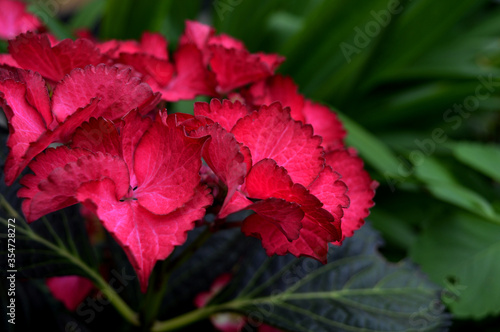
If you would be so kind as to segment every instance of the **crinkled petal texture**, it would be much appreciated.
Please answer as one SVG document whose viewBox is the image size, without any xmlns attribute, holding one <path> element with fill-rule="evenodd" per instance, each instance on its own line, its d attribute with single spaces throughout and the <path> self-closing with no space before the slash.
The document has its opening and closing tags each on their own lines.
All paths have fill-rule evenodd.
<svg viewBox="0 0 500 332">
<path fill-rule="evenodd" d="M 378 183 L 370 178 L 369 174 L 363 168 L 363 161 L 357 155 L 355 149 L 344 149 L 331 152 L 326 155 L 327 164 L 331 166 L 334 170 L 340 174 L 342 181 L 346 184 L 349 189 L 348 194 L 350 201 L 350 206 L 344 210 L 344 214 L 342 220 L 342 239 L 352 236 L 355 230 L 359 229 L 364 224 L 364 220 L 369 214 L 369 210 L 374 204 L 373 200 Z M 325 205 L 331 207 L 332 205 L 328 199 L 324 198 Z M 314 186 L 313 191 L 319 191 L 320 187 Z M 317 192 L 316 195 L 321 196 L 326 193 Z M 335 243 L 340 245 L 341 241 Z"/>
<path fill-rule="evenodd" d="M 147 130 L 139 143 L 135 152 L 134 173 L 137 177 L 138 187 L 135 193 L 138 203 L 150 211 L 157 214 L 168 214 L 191 199 L 200 180 L 199 171 L 201 167 L 201 151 L 208 137 L 197 138 L 187 137 L 182 127 L 176 125 L 176 119 L 174 115 L 167 118 L 158 117 L 152 127 Z"/>
<path fill-rule="evenodd" d="M 99 99 L 99 105 L 92 115 L 96 117 L 102 116 L 111 120 L 119 119 L 133 109 L 138 108 L 141 114 L 145 114 L 154 108 L 158 101 L 158 97 L 146 83 L 142 83 L 139 79 L 131 76 L 131 71 L 126 69 L 121 70 L 113 66 L 108 66 L 101 64 L 96 67 L 92 66 L 88 66 L 83 69 L 74 69 L 56 88 L 52 99 L 53 103 L 52 111 L 59 122 L 63 122 L 66 118 L 74 113 L 77 109 L 86 106 L 94 98 Z"/>
<path fill-rule="evenodd" d="M 75 275 L 68 275 L 70 276 L 51 277 L 46 280 L 46 284 L 54 297 L 63 303 L 66 308 L 70 311 L 75 311 L 77 308 L 84 300 L 94 288 L 93 283 L 87 278 Z"/>
<path fill-rule="evenodd" d="M 40 180 L 35 187 L 31 187 L 27 190 L 19 194 L 25 195 L 31 202 L 28 209 L 24 211 L 28 221 L 33 221 L 49 213 L 77 203 L 75 196 L 76 190 L 80 187 L 82 183 L 106 178 L 110 178 L 116 185 L 115 198 L 120 199 L 128 193 L 129 187 L 129 175 L 127 165 L 118 157 L 100 153 L 90 153 L 72 162 L 67 162 L 61 167 L 54 168 L 45 179 L 41 179 L 37 172 L 36 177 Z M 40 155 L 41 162 L 35 162 L 33 168 L 36 173 L 36 167 L 48 162 L 42 159 L 50 158 L 52 154 Z M 79 153 L 71 153 L 62 147 L 61 151 L 53 154 L 62 154 L 66 153 L 66 160 L 71 160 L 74 155 Z"/>
<path fill-rule="evenodd" d="M 242 152 L 243 160 L 237 159 L 240 164 L 246 163 L 250 166 L 243 185 L 233 189 L 228 187 L 228 194 L 219 214 L 219 218 L 241 210 L 251 210 L 256 213 L 245 219 L 241 230 L 246 234 L 261 239 L 267 253 L 283 255 L 289 253 L 299 256 L 309 256 L 325 262 L 329 242 L 341 240 L 340 221 L 343 215 L 343 209 L 349 206 L 349 199 L 346 194 L 347 188 L 330 166 L 326 168 L 320 137 L 314 136 L 312 127 L 291 119 L 289 108 L 283 109 L 280 103 L 274 103 L 269 106 L 261 106 L 259 110 L 249 114 L 247 107 L 238 102 L 212 100 L 210 104 L 198 102 L 195 106 L 195 115 L 199 117 L 208 117 L 217 123 L 207 127 L 216 128 L 220 137 L 226 131 L 219 124 L 230 131 L 239 143 L 248 149 L 248 157 Z M 235 150 L 229 150 L 225 141 L 226 151 L 216 151 L 224 148 L 222 144 L 213 146 L 212 154 L 218 155 L 217 164 L 208 160 L 207 163 L 219 178 L 227 184 L 227 174 L 235 174 L 228 171 L 234 164 L 235 157 L 228 158 L 238 152 L 236 145 L 232 145 Z M 321 200 L 314 196 L 315 192 L 320 196 Z"/>
<path fill-rule="evenodd" d="M 280 199 L 298 205 L 304 214 L 300 224 L 298 237 L 293 237 L 297 224 L 289 221 L 278 224 L 267 215 L 257 213 L 246 218 L 241 230 L 247 235 L 256 237 L 262 240 L 263 246 L 269 255 L 275 254 L 282 255 L 290 253 L 296 256 L 309 256 L 326 263 L 326 255 L 329 242 L 336 241 L 341 238 L 340 219 L 335 219 L 331 213 L 324 209 L 321 201 L 313 195 L 302 184 L 294 183 L 284 168 L 279 166 L 272 159 L 264 159 L 253 166 L 247 177 L 244 189 L 249 197 L 266 201 L 270 198 Z M 339 206 L 344 199 L 342 196 L 339 200 Z M 295 216 L 292 212 L 289 216 Z M 284 229 L 285 225 L 289 229 Z"/>
<path fill-rule="evenodd" d="M 298 92 L 298 88 L 290 77 L 285 77 L 280 75 L 276 75 L 264 80 L 260 81 L 252 85 L 249 89 L 242 92 L 247 102 L 255 106 L 272 104 L 272 102 L 279 101 L 284 106 L 290 107 L 292 118 L 298 121 L 312 125 L 314 129 L 314 133 L 322 137 L 322 146 L 328 151 L 345 147 L 343 141 L 345 135 L 345 131 L 336 114 L 327 107 L 304 98 L 305 97 Z"/>
<path fill-rule="evenodd" d="M 187 136 L 182 127 L 177 125 L 176 117 L 160 113 L 154 122 L 141 118 L 138 111 L 133 111 L 122 120 L 113 123 L 102 118 L 93 119 L 76 130 L 71 148 L 64 146 L 48 150 L 29 165 L 35 174 L 25 176 L 21 181 L 25 187 L 20 192 L 20 196 L 26 198 L 23 208 L 28 220 L 32 221 L 45 214 L 79 202 L 99 217 L 108 231 L 114 236 L 124 249 L 137 272 L 142 290 L 146 289 L 149 276 L 157 260 L 166 258 L 176 245 L 182 244 L 186 238 L 186 232 L 194 227 L 195 221 L 205 215 L 205 207 L 212 203 L 212 197 L 208 189 L 200 184 L 201 152 L 209 137 L 192 138 Z"/>
<path fill-rule="evenodd" d="M 107 230 L 111 233 L 124 249 L 138 275 L 141 288 L 143 292 L 147 289 L 148 279 L 157 260 L 165 259 L 173 250 L 175 246 L 180 245 L 185 242 L 187 236 L 186 232 L 194 228 L 194 221 L 203 217 L 205 213 L 205 206 L 211 205 L 212 200 L 208 190 L 203 187 L 197 187 L 191 199 L 183 205 L 167 215 L 157 215 L 142 207 L 137 201 L 131 200 L 119 201 L 114 194 L 115 190 L 115 185 L 111 179 L 105 179 L 98 181 L 85 183 L 78 190 L 76 198 L 96 214 L 103 223 Z"/>
<path fill-rule="evenodd" d="M 322 144 L 326 151 L 330 151 L 343 148 L 344 146 L 344 140 L 346 133 L 344 128 L 337 115 L 326 106 L 307 100 L 306 99 L 303 111 L 305 118 L 305 122 L 313 126 L 315 134 L 321 136 L 323 140 Z"/>
<path fill-rule="evenodd" d="M 203 116 L 209 118 L 215 122 L 219 123 L 226 131 L 231 131 L 232 129 L 239 120 L 249 114 L 247 106 L 243 104 L 239 101 L 232 102 L 226 99 L 221 102 L 220 100 L 215 98 L 210 101 L 210 104 L 203 102 L 196 102 L 194 106 L 194 112 L 195 116 Z"/>
<path fill-rule="evenodd" d="M 42 211 L 32 210 L 32 201 L 35 197 L 40 199 L 40 190 L 39 186 L 41 182 L 45 182 L 49 180 L 49 176 L 55 169 L 62 170 L 68 164 L 77 162 L 81 158 L 90 155 L 88 151 L 81 149 L 69 149 L 66 147 L 62 146 L 55 149 L 48 149 L 43 153 L 39 154 L 36 159 L 31 162 L 29 166 L 34 174 L 27 174 L 21 178 L 20 183 L 24 186 L 18 190 L 18 196 L 24 199 L 22 205 L 23 212 L 28 222 L 36 220 L 45 214 L 76 203 L 72 193 L 66 193 L 66 197 L 59 196 L 58 202 L 47 202 L 43 201 L 35 204 L 42 207 Z"/>
<path fill-rule="evenodd" d="M 35 34 L 30 32 L 17 36 L 16 39 L 9 41 L 9 52 L 21 68 L 33 70 L 38 72 L 45 78 L 55 82 L 61 80 L 75 68 L 83 68 L 88 65 L 96 65 L 107 62 L 93 42 L 86 39 L 78 39 L 74 41 L 70 39 L 66 39 L 52 46 L 48 36 L 45 34 Z"/>
<path fill-rule="evenodd" d="M 138 109 L 142 115 L 154 108 L 159 99 L 158 94 L 154 94 L 150 87 L 136 78 L 130 77 L 130 70 L 120 70 L 115 67 L 100 65 L 96 67 L 88 66 L 84 69 L 76 69 L 57 85 L 51 101 L 45 83 L 39 74 L 29 71 L 0 68 L 0 98 L 3 102 L 9 124 L 11 134 L 9 138 L 8 146 L 11 150 L 7 159 L 6 174 L 6 183 L 11 184 L 32 159 L 54 142 L 66 143 L 72 136 L 76 128 L 92 117 L 104 116 L 112 121 L 124 116 L 133 109 Z"/>
<path fill-rule="evenodd" d="M 26 32 L 29 30 L 34 31 L 41 27 L 41 24 L 37 17 L 26 10 L 26 5 L 24 2 L 15 0 L 0 0 L 0 8 L 2 9 L 0 12 L 0 39 L 11 39 L 17 36 L 18 34 Z"/>
<path fill-rule="evenodd" d="M 275 160 L 279 166 L 284 167 L 294 182 L 307 186 L 315 179 L 324 167 L 323 149 L 321 145 L 321 138 L 313 135 L 313 130 L 311 126 L 302 124 L 292 119 L 288 108 L 283 109 L 280 103 L 274 103 L 269 106 L 263 106 L 258 110 L 238 121 L 231 131 L 237 140 L 249 148 L 254 163 L 267 158 Z"/>
</svg>

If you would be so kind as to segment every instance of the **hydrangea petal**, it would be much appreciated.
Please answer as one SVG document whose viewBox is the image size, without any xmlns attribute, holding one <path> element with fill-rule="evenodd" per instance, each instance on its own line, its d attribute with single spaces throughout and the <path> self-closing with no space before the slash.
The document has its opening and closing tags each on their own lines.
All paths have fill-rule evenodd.
<svg viewBox="0 0 500 332">
<path fill-rule="evenodd" d="M 52 142 L 67 142 L 71 137 L 78 126 L 89 119 L 92 114 L 94 114 L 98 103 L 96 99 L 93 99 L 89 105 L 79 109 L 53 130 L 44 131 L 38 138 L 36 141 L 30 143 L 28 148 L 18 163 L 13 167 L 8 168 L 12 174 L 10 174 L 8 179 L 6 172 L 6 182 L 10 179 L 14 180 L 28 164 L 32 159 L 48 147 Z"/>
<path fill-rule="evenodd" d="M 220 218 L 224 218 L 233 213 L 246 209 L 249 205 L 253 204 L 253 202 L 246 198 L 246 196 L 239 191 L 236 191 L 233 195 L 230 200 L 226 201 L 225 201 L 223 206 L 219 212 L 218 217 Z"/>
<path fill-rule="evenodd" d="M 40 181 L 37 188 L 31 188 L 31 202 L 28 210 L 24 212 L 27 217 L 28 221 L 33 221 L 49 213 L 77 203 L 75 195 L 78 188 L 83 184 L 87 182 L 104 178 L 110 178 L 115 184 L 116 191 L 115 194 L 116 199 L 120 199 L 128 193 L 129 189 L 129 175 L 127 167 L 121 159 L 116 157 L 99 153 L 90 153 L 75 161 L 68 163 L 62 167 L 54 168 L 50 173 L 47 178 Z"/>
<path fill-rule="evenodd" d="M 286 238 L 289 242 L 298 239 L 302 224 L 301 222 L 304 217 L 304 213 L 301 208 L 297 203 L 289 202 L 283 199 L 275 198 L 268 198 L 268 199 L 257 202 L 245 208 L 254 211 L 262 219 L 257 223 L 253 223 L 245 219 L 242 226 L 242 232 L 248 236 L 253 236 L 259 238 L 261 233 L 267 231 L 267 229 L 273 226 L 277 228 Z M 263 227 L 262 223 L 268 223 Z"/>
<path fill-rule="evenodd" d="M 199 171 L 201 167 L 201 151 L 208 137 L 200 138 L 187 137 L 181 126 L 177 126 L 175 116 L 170 116 L 165 119 L 159 115 L 156 121 L 146 132 L 138 144 L 135 154 L 134 172 L 137 178 L 138 186 L 136 197 L 143 207 L 156 214 L 167 214 L 181 206 L 191 199 L 200 180 Z"/>
<path fill-rule="evenodd" d="M 325 209 L 331 213 L 335 218 L 336 220 L 340 220 L 344 214 L 343 209 L 348 207 L 350 202 L 347 194 L 348 188 L 346 184 L 340 179 L 340 175 L 334 171 L 329 165 L 321 173 L 318 177 L 308 188 L 311 194 L 318 198 L 323 204 Z"/>
<path fill-rule="evenodd" d="M 245 189 L 248 193 L 249 197 L 265 199 L 269 197 L 279 198 L 299 205 L 304 213 L 304 217 L 301 222 L 300 236 L 291 242 L 277 227 L 270 227 L 269 222 L 260 217 L 253 215 L 249 217 L 244 221 L 246 229 L 251 229 L 255 231 L 247 234 L 260 238 L 264 247 L 269 255 L 274 254 L 283 255 L 287 253 L 291 253 L 298 257 L 303 255 L 315 258 L 323 262 L 325 258 L 324 253 L 327 249 L 328 243 L 341 238 L 340 219 L 336 220 L 332 214 L 322 208 L 323 204 L 302 185 L 293 183 L 284 168 L 277 165 L 273 160 L 265 159 L 253 166 L 246 179 Z"/>
<path fill-rule="evenodd" d="M 331 152 L 325 155 L 328 164 L 336 171 L 342 175 L 342 181 L 349 187 L 348 194 L 350 201 L 350 206 L 344 210 L 344 215 L 342 219 L 342 231 L 343 235 L 342 239 L 352 236 L 355 230 L 359 229 L 364 224 L 364 220 L 369 214 L 369 210 L 374 204 L 373 200 L 378 183 L 370 178 L 369 174 L 363 168 L 363 161 L 357 155 L 353 148 L 348 150 L 339 150 Z"/>
<path fill-rule="evenodd" d="M 27 164 L 23 165 L 22 161 L 23 157 L 28 150 L 31 143 L 36 141 L 46 130 L 46 125 L 40 113 L 28 103 L 26 96 L 27 93 L 25 84 L 9 79 L 0 82 L 0 100 L 8 121 L 10 135 L 8 139 L 7 145 L 10 149 L 5 165 L 5 182 L 11 185 Z"/>
<path fill-rule="evenodd" d="M 163 99 L 169 101 L 177 101 L 183 99 L 192 99 L 199 95 L 207 95 L 211 96 L 215 95 L 215 85 L 214 78 L 203 63 L 202 54 L 200 50 L 195 45 L 187 44 L 179 47 L 174 56 L 175 70 L 175 74 L 169 84 L 160 90 Z"/>
<path fill-rule="evenodd" d="M 219 123 L 226 131 L 231 131 L 234 126 L 238 120 L 244 117 L 249 114 L 249 112 L 246 105 L 243 104 L 239 101 L 232 102 L 228 100 L 224 99 L 222 102 L 218 99 L 213 98 L 210 102 L 210 104 L 203 102 L 196 102 L 194 105 L 194 116 L 204 116 L 209 118 L 215 122 Z"/>
<path fill-rule="evenodd" d="M 204 146 L 202 156 L 207 164 L 217 176 L 227 187 L 227 193 L 222 209 L 229 202 L 239 186 L 243 184 L 245 176 L 247 173 L 247 165 L 244 156 L 240 151 L 239 145 L 234 136 L 225 130 L 217 124 L 201 127 L 190 135 L 196 137 L 211 136 L 210 141 Z"/>
<path fill-rule="evenodd" d="M 180 45 L 193 44 L 200 50 L 203 50 L 206 46 L 210 37 L 216 32 L 211 26 L 207 25 L 194 21 L 187 20 L 185 26 L 185 30 L 183 34 L 180 39 Z"/>
<path fill-rule="evenodd" d="M 324 166 L 323 150 L 321 146 L 321 138 L 313 135 L 312 126 L 304 125 L 292 119 L 288 109 L 283 109 L 279 103 L 274 103 L 269 106 L 262 106 L 259 110 L 238 121 L 231 131 L 237 140 L 247 146 L 250 150 L 254 163 L 266 158 L 270 158 L 274 160 L 281 166 L 285 167 L 293 181 L 307 186 L 316 178 Z"/>
<path fill-rule="evenodd" d="M 93 283 L 87 278 L 76 275 L 71 275 L 67 276 L 51 277 L 46 280 L 46 284 L 54 297 L 63 303 L 66 308 L 70 311 L 75 311 L 88 295 L 94 287 Z"/>
<path fill-rule="evenodd" d="M 250 83 L 266 78 L 274 73 L 274 68 L 272 68 L 265 62 L 261 60 L 261 56 L 255 54 L 251 54 L 246 50 L 232 48 L 228 49 L 220 45 L 212 45 L 208 47 L 213 55 L 210 61 L 210 66 L 215 74 L 220 92 L 225 93 L 229 91 L 243 86 Z"/>
<path fill-rule="evenodd" d="M 343 142 L 346 132 L 337 115 L 326 106 L 307 100 L 305 102 L 303 111 L 306 123 L 311 124 L 314 129 L 314 133 L 322 137 L 323 141 L 322 146 L 328 151 L 345 147 Z"/>
<path fill-rule="evenodd" d="M 132 111 L 123 118 L 123 127 L 120 129 L 121 137 L 122 155 L 125 162 L 128 165 L 130 173 L 130 184 L 133 189 L 137 186 L 137 181 L 133 167 L 134 163 L 134 157 L 137 146 L 145 132 L 150 128 L 153 122 L 149 117 L 142 118 L 141 115 L 136 111 Z"/>
<path fill-rule="evenodd" d="M 19 69 L 7 66 L 0 66 L 0 82 L 9 79 L 25 84 L 26 94 L 24 98 L 26 98 L 28 103 L 41 115 L 47 127 L 50 127 L 53 121 L 52 113 L 50 107 L 50 100 L 48 90 L 44 81 L 40 74 L 32 71 Z"/>
<path fill-rule="evenodd" d="M 103 223 L 106 228 L 115 238 L 125 251 L 138 275 L 142 292 L 146 291 L 149 277 L 157 260 L 165 259 L 173 251 L 174 247 L 183 244 L 187 237 L 186 232 L 194 228 L 196 220 L 202 218 L 205 213 L 205 206 L 211 205 L 212 200 L 208 189 L 200 186 L 196 189 L 195 194 L 191 200 L 181 207 L 166 215 L 156 215 L 141 206 L 137 201 L 129 200 L 121 202 L 116 199 L 114 182 L 107 178 L 100 181 L 89 182 L 81 186 L 77 194 L 78 200 L 95 213 Z"/>
<path fill-rule="evenodd" d="M 34 196 L 40 191 L 38 187 L 41 181 L 45 180 L 55 168 L 63 167 L 69 163 L 76 162 L 81 157 L 88 155 L 89 152 L 78 148 L 74 149 L 70 149 L 64 146 L 61 146 L 54 149 L 47 149 L 36 157 L 29 165 L 34 174 L 27 174 L 21 178 L 20 183 L 23 187 L 18 190 L 18 196 L 24 199 L 22 203 L 22 209 L 28 221 L 37 220 L 36 216 L 32 216 L 31 211 L 31 202 Z"/>
<path fill-rule="evenodd" d="M 82 68 L 88 65 L 97 65 L 106 61 L 95 45 L 90 41 L 86 39 L 79 39 L 75 41 L 69 39 L 65 39 L 52 47 L 49 38 L 46 34 L 36 34 L 29 32 L 28 33 L 17 36 L 16 39 L 9 41 L 9 52 L 19 65 L 23 68 L 39 72 L 42 76 L 55 82 L 61 80 L 75 68 Z"/>
<path fill-rule="evenodd" d="M 305 122 L 305 118 L 303 113 L 304 103 L 304 97 L 298 93 L 298 88 L 291 78 L 280 75 L 276 75 L 264 80 L 260 81 L 251 86 L 248 91 L 249 99 L 253 105 L 268 105 L 279 100 L 284 107 L 289 107 L 291 112 L 291 117 L 295 120 Z"/>
<path fill-rule="evenodd" d="M 19 64 L 18 64 L 10 54 L 0 54 L 0 65 L 5 65 L 17 68 L 20 68 Z"/>
<path fill-rule="evenodd" d="M 74 148 L 78 148 L 85 149 L 92 152 L 101 152 L 116 156 L 123 157 L 120 136 L 114 123 L 101 117 L 97 118 L 91 118 L 88 122 L 84 122 L 79 128 L 77 128 L 72 138 L 71 146 Z"/>
<path fill-rule="evenodd" d="M 137 108 L 141 114 L 145 114 L 154 108 L 158 101 L 158 96 L 152 92 L 151 88 L 147 84 L 143 83 L 137 78 L 131 77 L 131 71 L 127 69 L 120 70 L 116 67 L 101 64 L 96 67 L 92 66 L 88 66 L 83 69 L 75 69 L 56 87 L 53 97 L 53 112 L 57 120 L 61 122 L 76 111 L 77 109 L 86 105 L 94 98 L 99 98 L 99 103 L 98 107 L 95 111 L 94 117 L 102 116 L 111 120 L 119 119 L 133 109 Z"/>
</svg>

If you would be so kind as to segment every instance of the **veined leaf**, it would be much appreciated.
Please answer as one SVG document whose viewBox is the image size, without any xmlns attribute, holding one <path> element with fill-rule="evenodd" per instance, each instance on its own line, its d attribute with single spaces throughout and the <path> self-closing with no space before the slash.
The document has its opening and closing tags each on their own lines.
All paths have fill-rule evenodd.
<svg viewBox="0 0 500 332">
<path fill-rule="evenodd" d="M 96 266 L 95 256 L 89 242 L 88 236 L 83 223 L 76 220 L 69 222 L 61 212 L 55 212 L 29 225 L 19 218 L 15 218 L 16 243 L 15 241 L 16 262 L 14 268 L 6 266 L 8 250 L 6 238 L 8 233 L 7 228 L 12 226 L 7 226 L 7 220 L 0 217 L 0 225 L 2 237 L 2 245 L 0 252 L 2 270 L 16 269 L 19 277 L 36 278 L 78 274 L 86 276 L 85 272 L 74 261 L 89 262 L 92 266 Z M 67 213 L 72 210 L 72 215 L 77 216 L 78 207 L 74 207 L 63 210 Z"/>
<path fill-rule="evenodd" d="M 405 331 L 409 330 L 430 331 L 438 331 L 446 325 L 447 319 L 442 305 L 440 311 L 435 311 L 439 304 L 439 288 L 432 283 L 413 265 L 407 262 L 396 264 L 389 263 L 376 251 L 381 242 L 379 235 L 367 224 L 339 247 L 331 247 L 328 259 L 329 263 L 325 265 L 311 259 L 299 259 L 289 256 L 268 258 L 258 244 L 255 249 L 248 252 L 246 264 L 242 265 L 232 281 L 220 296 L 215 298 L 211 305 L 233 299 L 220 305 L 241 313 L 256 321 L 260 321 L 290 331 Z"/>
</svg>

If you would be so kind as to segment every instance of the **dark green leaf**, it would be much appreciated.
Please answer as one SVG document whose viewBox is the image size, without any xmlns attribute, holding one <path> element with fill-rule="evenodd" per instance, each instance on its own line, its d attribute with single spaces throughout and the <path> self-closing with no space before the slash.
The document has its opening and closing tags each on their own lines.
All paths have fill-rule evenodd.
<svg viewBox="0 0 500 332">
<path fill-rule="evenodd" d="M 212 304 L 221 303 L 224 307 L 244 314 L 249 317 L 250 325 L 258 325 L 262 322 L 290 331 L 441 331 L 446 325 L 448 320 L 443 307 L 439 300 L 439 288 L 433 284 L 413 265 L 407 262 L 396 264 L 389 263 L 376 251 L 381 242 L 378 234 L 367 224 L 351 238 L 347 239 L 341 247 L 331 247 L 328 259 L 329 263 L 325 265 L 311 259 L 300 259 L 290 256 L 268 258 L 258 242 L 253 250 L 248 250 L 245 263 L 235 275 L 233 280 L 221 294 L 213 300 Z"/>
</svg>

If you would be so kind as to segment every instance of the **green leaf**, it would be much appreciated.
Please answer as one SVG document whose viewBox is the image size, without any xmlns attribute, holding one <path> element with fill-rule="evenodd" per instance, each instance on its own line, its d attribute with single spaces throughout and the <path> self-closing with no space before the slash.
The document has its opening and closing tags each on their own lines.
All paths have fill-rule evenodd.
<svg viewBox="0 0 500 332">
<path fill-rule="evenodd" d="M 500 147 L 497 145 L 486 145 L 481 143 L 469 142 L 458 142 L 450 145 L 454 155 L 458 160 L 474 169 L 499 182 L 500 182 Z"/>
<path fill-rule="evenodd" d="M 338 114 L 348 134 L 346 140 L 347 144 L 355 147 L 359 151 L 360 155 L 384 177 L 398 177 L 398 167 L 400 163 L 389 148 L 372 134 L 341 113 Z"/>
<path fill-rule="evenodd" d="M 479 194 L 468 188 L 463 186 L 455 180 L 449 171 L 436 159 L 428 157 L 421 163 L 415 166 L 415 174 L 420 180 L 424 182 L 428 190 L 437 198 L 444 201 L 465 209 L 494 222 L 500 223 L 500 216 L 496 214 L 490 203 L 483 197 Z"/>
<path fill-rule="evenodd" d="M 457 213 L 444 220 L 435 220 L 430 225 L 421 235 L 411 250 L 411 257 L 422 266 L 434 281 L 446 287 L 447 291 L 443 295 L 443 300 L 457 317 L 480 319 L 490 315 L 496 315 L 500 313 L 500 297 L 492 294 L 500 294 L 500 285 L 497 278 L 500 273 L 500 266 L 497 261 L 500 256 L 500 226 L 490 223 L 474 215 L 466 213 Z"/>
<path fill-rule="evenodd" d="M 220 305 L 220 311 L 235 311 L 250 317 L 251 320 L 260 321 L 288 331 L 396 331 L 416 330 L 421 331 L 440 331 L 446 324 L 447 318 L 439 301 L 439 289 L 432 283 L 413 265 L 407 262 L 395 264 L 389 263 L 376 251 L 381 241 L 379 235 L 367 224 L 351 238 L 346 240 L 341 247 L 331 246 L 328 259 L 329 263 L 325 265 L 311 259 L 297 259 L 291 255 L 268 258 L 258 242 L 254 250 L 248 250 L 245 263 L 235 274 L 233 280 L 222 293 L 214 299 L 208 307 Z"/>
</svg>

